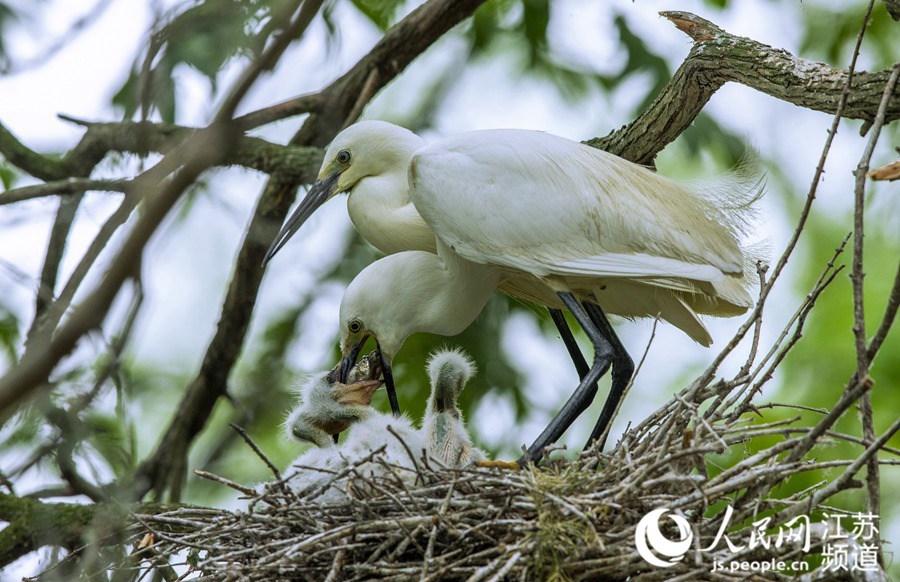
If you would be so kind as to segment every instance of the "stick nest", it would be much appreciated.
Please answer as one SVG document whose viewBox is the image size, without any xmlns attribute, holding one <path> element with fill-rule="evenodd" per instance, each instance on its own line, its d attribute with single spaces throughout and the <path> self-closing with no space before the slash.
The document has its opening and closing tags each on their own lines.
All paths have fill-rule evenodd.
<svg viewBox="0 0 900 582">
<path fill-rule="evenodd" d="M 386 577 L 402 580 L 667 579 L 722 579 L 711 573 L 713 559 L 727 565 L 733 560 L 801 560 L 805 554 L 798 544 L 731 552 L 724 541 L 713 551 L 689 553 L 669 569 L 651 566 L 638 554 L 634 540 L 637 523 L 652 510 L 663 506 L 686 518 L 705 547 L 716 536 L 725 504 L 735 507 L 728 538 L 747 542 L 752 521 L 763 515 L 772 516 L 772 526 L 815 510 L 824 498 L 823 488 L 807 490 L 792 498 L 776 499 L 769 492 L 800 472 L 836 466 L 835 462 L 789 461 L 782 456 L 808 439 L 812 429 L 794 427 L 796 420 L 754 425 L 744 418 L 711 423 L 699 416 L 695 407 L 679 396 L 645 423 L 627 433 L 610 454 L 589 451 L 572 460 L 558 459 L 522 470 L 441 468 L 433 460 L 418 458 L 416 471 L 390 464 L 376 451 L 372 460 L 382 464 L 384 476 L 368 477 L 353 468 L 339 477 L 352 501 L 328 505 L 317 502 L 325 488 L 298 493 L 279 480 L 268 485 L 241 511 L 183 508 L 166 514 L 140 516 L 145 558 L 181 566 L 180 576 L 214 580 L 350 580 Z M 707 475 L 705 457 L 773 433 L 785 438 L 714 476 Z M 806 574 L 805 579 L 834 579 L 833 573 L 822 570 Z M 821 552 L 821 533 L 813 530 L 811 554 Z M 667 529 L 663 518 L 662 532 L 677 541 L 677 528 Z M 821 435 L 813 439 L 817 445 L 831 439 Z M 855 485 L 849 480 L 833 490 Z M 773 580 L 786 576 L 768 573 Z"/>
</svg>

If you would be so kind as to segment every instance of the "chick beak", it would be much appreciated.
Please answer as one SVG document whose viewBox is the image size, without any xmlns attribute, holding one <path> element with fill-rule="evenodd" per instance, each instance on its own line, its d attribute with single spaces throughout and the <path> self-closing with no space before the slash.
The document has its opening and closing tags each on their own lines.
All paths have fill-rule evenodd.
<svg viewBox="0 0 900 582">
<path fill-rule="evenodd" d="M 281 229 L 269 248 L 263 261 L 264 267 L 298 230 L 311 215 L 334 194 L 340 172 L 336 172 L 323 179 L 316 181 L 310 188 L 307 194 L 298 207 Z"/>
<path fill-rule="evenodd" d="M 340 384 L 336 385 L 335 399 L 339 405 L 346 405 L 370 406 L 374 392 L 382 385 L 383 380 L 363 380 L 350 385 Z"/>
</svg>

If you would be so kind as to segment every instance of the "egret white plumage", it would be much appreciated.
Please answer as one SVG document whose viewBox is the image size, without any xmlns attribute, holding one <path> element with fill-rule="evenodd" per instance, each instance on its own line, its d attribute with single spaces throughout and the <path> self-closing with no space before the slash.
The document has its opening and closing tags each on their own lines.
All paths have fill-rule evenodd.
<svg viewBox="0 0 900 582">
<path fill-rule="evenodd" d="M 332 482 L 332 476 L 355 464 L 356 471 L 370 478 L 385 473 L 385 465 L 375 461 L 359 463 L 383 447 L 381 458 L 388 465 L 409 469 L 408 475 L 414 478 L 416 458 L 423 454 L 449 467 L 464 467 L 485 459 L 484 453 L 473 445 L 456 400 L 474 371 L 474 363 L 460 350 L 443 350 L 432 354 L 428 366 L 431 391 L 421 429 L 417 429 L 406 416 L 397 417 L 377 412 L 370 407 L 372 395 L 381 382 L 375 379 L 381 374 L 376 354 L 367 355 L 352 369 L 345 384 L 336 380 L 335 370 L 314 375 L 300 388 L 302 403 L 290 415 L 285 424 L 288 434 L 293 438 L 318 445 L 303 453 L 291 465 L 295 468 L 285 476 L 290 486 L 301 492 L 331 484 L 315 501 L 328 504 L 346 499 L 345 490 L 346 478 Z M 340 445 L 332 442 L 331 434 L 345 429 L 348 434 Z M 386 430 L 390 426 L 394 434 Z"/>
<path fill-rule="evenodd" d="M 504 285 L 515 294 L 554 307 L 566 306 L 584 329 L 596 349 L 593 364 L 562 411 L 528 451 L 533 455 L 558 438 L 596 394 L 596 381 L 612 364 L 613 380 L 609 398 L 590 439 L 603 433 L 634 368 L 603 312 L 632 317 L 661 317 L 706 346 L 712 339 L 697 314 L 732 316 L 745 312 L 752 304 L 743 270 L 748 259 L 740 243 L 759 181 L 734 180 L 687 184 L 676 182 L 608 153 L 546 133 L 517 130 L 493 130 L 466 133 L 413 149 L 421 142 L 404 129 L 384 123 L 369 122 L 344 130 L 328 150 L 320 178 L 273 246 L 274 253 L 316 208 L 336 192 L 350 191 L 349 207 L 355 224 L 367 238 L 398 246 L 398 232 L 408 229 L 420 244 L 424 238 L 415 217 L 420 217 L 436 236 L 438 257 L 406 252 L 376 262 L 357 276 L 342 304 L 342 345 L 345 371 L 351 366 L 366 336 L 374 336 L 384 357 L 387 382 L 391 359 L 407 334 L 424 330 L 451 335 L 465 328 L 484 305 L 492 285 Z M 408 177 L 406 193 L 416 213 L 398 192 L 404 174 Z"/>
</svg>

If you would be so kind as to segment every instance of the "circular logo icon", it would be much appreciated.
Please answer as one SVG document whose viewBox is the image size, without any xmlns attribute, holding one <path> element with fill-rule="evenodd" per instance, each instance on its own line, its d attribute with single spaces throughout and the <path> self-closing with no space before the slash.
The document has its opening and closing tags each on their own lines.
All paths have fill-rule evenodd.
<svg viewBox="0 0 900 582">
<path fill-rule="evenodd" d="M 691 545 L 693 537 L 693 533 L 686 519 L 680 515 L 672 514 L 667 517 L 675 523 L 679 531 L 679 540 L 671 540 L 665 537 L 660 530 L 660 521 L 663 516 L 671 511 L 666 508 L 660 508 L 650 512 L 639 521 L 635 533 L 635 545 L 642 558 L 650 564 L 659 567 L 669 567 L 673 566 L 684 557 Z"/>
</svg>

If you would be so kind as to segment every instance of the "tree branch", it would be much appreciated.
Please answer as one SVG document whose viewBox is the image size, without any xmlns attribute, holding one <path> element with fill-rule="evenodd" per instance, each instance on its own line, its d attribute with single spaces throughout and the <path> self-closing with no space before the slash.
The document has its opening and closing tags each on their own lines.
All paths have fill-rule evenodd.
<svg viewBox="0 0 900 582">
<path fill-rule="evenodd" d="M 876 116 L 869 133 L 868 141 L 855 171 L 854 204 L 854 248 L 851 278 L 853 291 L 854 317 L 853 331 L 856 344 L 857 362 L 857 377 L 866 377 L 871 365 L 868 355 L 865 327 L 863 255 L 864 245 L 865 183 L 874 149 L 884 124 L 886 109 L 900 76 L 900 62 L 893 67 L 892 73 L 883 91 L 883 96 Z M 880 517 L 880 488 L 879 469 L 877 456 L 873 455 L 866 461 L 867 507 L 869 513 Z M 870 446 L 876 439 L 871 398 L 871 393 L 867 392 L 860 399 L 860 413 L 864 442 Z M 885 563 L 882 545 L 880 539 L 875 539 L 878 562 L 883 568 Z"/>
<path fill-rule="evenodd" d="M 38 330 L 38 322 L 46 309 L 53 301 L 59 273 L 59 268 L 64 254 L 69 233 L 82 200 L 83 196 L 79 194 L 73 197 L 61 198 L 48 241 L 38 289 L 36 293 L 34 318 L 26 336 L 26 345 Z"/>
<path fill-rule="evenodd" d="M 32 150 L 20 142 L 4 125 L 0 122 L 0 153 L 12 164 L 35 177 L 47 181 L 67 178 L 69 174 L 63 164 L 40 154 Z"/>
<path fill-rule="evenodd" d="M 68 354 L 83 335 L 101 324 L 125 280 L 132 276 L 144 248 L 162 221 L 187 188 L 191 186 L 203 171 L 218 161 L 234 142 L 225 126 L 214 126 L 196 133 L 180 150 L 172 153 L 183 165 L 170 181 L 161 185 L 141 183 L 136 185 L 137 191 L 147 191 L 145 210 L 112 262 L 103 280 L 76 310 L 53 338 L 49 331 L 36 338 L 31 349 L 26 352 L 18 366 L 0 380 L 0 420 L 7 419 L 17 404 L 38 388 L 46 388 L 50 374 L 60 360 Z"/>
<path fill-rule="evenodd" d="M 200 129 L 181 126 L 143 121 L 144 122 L 88 123 L 86 132 L 79 144 L 64 157 L 68 164 L 95 166 L 110 152 L 124 152 L 143 155 L 153 152 L 167 155 Z M 319 148 L 314 148 L 279 145 L 257 137 L 238 135 L 235 139 L 235 146 L 218 164 L 225 166 L 240 166 L 291 181 L 307 173 L 306 166 L 317 168 L 323 154 Z"/>
<path fill-rule="evenodd" d="M 101 522 L 106 523 L 113 521 L 120 523 L 128 515 L 118 505 L 61 503 L 46 503 L 33 499 L 0 493 L 0 520 L 10 522 L 0 533 L 0 568 L 41 547 L 49 545 L 63 547 L 73 551 L 87 544 L 86 535 Z M 173 504 L 143 503 L 132 508 L 135 513 L 156 515 L 174 510 L 182 506 Z"/>
<path fill-rule="evenodd" d="M 132 180 L 99 180 L 87 178 L 68 178 L 61 180 L 54 181 L 12 189 L 0 194 L 0 206 L 10 204 L 53 196 L 66 196 L 83 193 L 89 191 L 126 192 Z"/>
<path fill-rule="evenodd" d="M 637 163 L 651 164 L 656 155 L 683 132 L 694 120 L 715 92 L 727 82 L 736 82 L 781 100 L 809 109 L 834 114 L 841 100 L 850 71 L 797 58 L 788 52 L 747 38 L 732 35 L 707 20 L 686 12 L 660 12 L 695 42 L 687 58 L 653 103 L 634 121 L 605 137 L 588 140 L 587 144 L 616 154 Z M 872 73 L 858 72 L 853 76 L 849 99 L 842 113 L 843 118 L 874 120 L 891 70 Z M 895 95 L 889 102 L 885 117 L 887 123 L 900 118 L 900 96 Z"/>
</svg>

